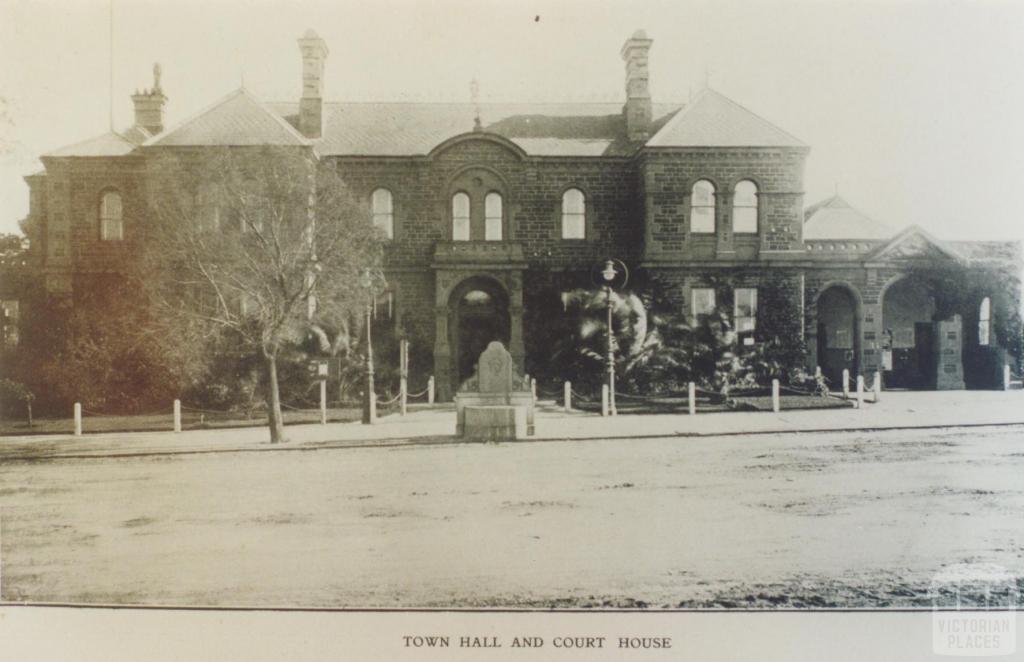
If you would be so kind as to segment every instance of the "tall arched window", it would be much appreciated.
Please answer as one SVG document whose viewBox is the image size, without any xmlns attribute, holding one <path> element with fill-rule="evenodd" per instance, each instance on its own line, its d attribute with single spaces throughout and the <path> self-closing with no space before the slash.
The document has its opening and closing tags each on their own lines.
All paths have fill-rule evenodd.
<svg viewBox="0 0 1024 662">
<path fill-rule="evenodd" d="M 374 226 L 382 230 L 388 239 L 393 239 L 394 235 L 394 225 L 393 202 L 392 195 L 389 190 L 383 188 L 379 188 L 373 191 L 371 198 L 372 216 Z"/>
<path fill-rule="evenodd" d="M 715 187 L 709 180 L 699 180 L 693 185 L 690 204 L 690 232 L 695 233 L 715 233 Z"/>
<path fill-rule="evenodd" d="M 735 184 L 732 207 L 732 215 L 733 233 L 758 233 L 758 193 L 756 184 L 748 179 Z"/>
<path fill-rule="evenodd" d="M 100 225 L 100 239 L 106 241 L 118 241 L 123 239 L 123 220 L 122 199 L 120 193 L 113 191 L 107 191 L 102 194 L 99 211 Z"/>
<path fill-rule="evenodd" d="M 586 234 L 585 203 L 585 195 L 578 189 L 572 188 L 563 192 L 562 205 L 562 239 L 584 239 Z"/>
<path fill-rule="evenodd" d="M 503 212 L 503 202 L 501 194 L 494 192 L 489 192 L 485 198 L 485 240 L 490 241 L 500 241 L 502 238 Z"/>
<path fill-rule="evenodd" d="M 978 341 L 980 346 L 989 346 L 991 338 L 991 302 L 989 297 L 985 297 L 982 301 L 980 306 L 978 328 Z"/>
<path fill-rule="evenodd" d="M 468 241 L 470 238 L 470 198 L 465 192 L 456 192 L 452 198 L 452 239 L 455 241 Z"/>
</svg>

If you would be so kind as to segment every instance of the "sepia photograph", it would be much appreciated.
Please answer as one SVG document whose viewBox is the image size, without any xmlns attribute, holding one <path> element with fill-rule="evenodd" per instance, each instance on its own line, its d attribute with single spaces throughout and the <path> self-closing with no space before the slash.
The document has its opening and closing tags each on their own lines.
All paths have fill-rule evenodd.
<svg viewBox="0 0 1024 662">
<path fill-rule="evenodd" d="M 152 659 L 236 659 L 197 647 L 212 619 L 233 620 L 255 648 L 246 659 L 340 659 L 282 647 L 303 623 L 338 629 L 332 652 L 354 659 L 749 659 L 753 640 L 778 654 L 780 640 L 808 644 L 777 659 L 823 659 L 811 644 L 874 628 L 903 659 L 1014 655 L 1024 580 L 1024 331 L 1022 327 L 1024 124 L 1024 6 L 1002 1 L 828 0 L 692 1 L 317 1 L 0 0 L 0 648 L 5 621 L 63 633 L 168 618 L 185 648 Z M 684 645 L 697 626 L 716 632 L 717 654 Z M 874 659 L 868 638 L 845 650 L 850 659 Z M 92 648 L 51 659 L 112 659 Z M 21 630 L 21 657 L 44 659 Z"/>
</svg>

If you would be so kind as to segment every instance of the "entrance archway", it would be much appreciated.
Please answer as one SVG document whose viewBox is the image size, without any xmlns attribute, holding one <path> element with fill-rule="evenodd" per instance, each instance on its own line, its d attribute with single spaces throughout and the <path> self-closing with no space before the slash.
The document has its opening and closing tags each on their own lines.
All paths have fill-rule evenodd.
<svg viewBox="0 0 1024 662">
<path fill-rule="evenodd" d="M 839 285 L 831 285 L 820 293 L 817 303 L 817 363 L 832 389 L 842 388 L 842 370 L 849 370 L 850 378 L 854 379 L 859 373 L 860 342 L 858 328 L 859 313 L 857 301 L 849 288 Z"/>
<path fill-rule="evenodd" d="M 935 301 L 924 284 L 915 278 L 904 277 L 889 286 L 883 293 L 882 318 L 882 349 L 891 348 L 891 369 L 884 371 L 884 382 L 887 388 L 917 389 L 928 390 L 936 388 L 937 360 L 934 316 L 936 311 Z"/>
<path fill-rule="evenodd" d="M 507 349 L 510 344 L 511 329 L 508 294 L 498 281 L 479 276 L 466 279 L 453 289 L 448 306 L 450 345 L 452 349 L 453 373 L 456 387 L 474 374 L 477 359 L 490 342 L 496 340 L 502 342 Z"/>
</svg>

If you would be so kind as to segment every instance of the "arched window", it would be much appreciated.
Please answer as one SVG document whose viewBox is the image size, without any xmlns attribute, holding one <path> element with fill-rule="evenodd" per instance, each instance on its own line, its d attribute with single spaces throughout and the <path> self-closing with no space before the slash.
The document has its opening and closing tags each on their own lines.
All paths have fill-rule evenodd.
<svg viewBox="0 0 1024 662">
<path fill-rule="evenodd" d="M 470 198 L 465 192 L 456 192 L 452 198 L 452 239 L 455 241 L 468 241 L 470 238 Z"/>
<path fill-rule="evenodd" d="M 735 184 L 732 207 L 732 214 L 733 232 L 737 234 L 758 232 L 758 193 L 756 184 L 748 179 Z"/>
<path fill-rule="evenodd" d="M 584 194 L 579 189 L 572 188 L 563 192 L 562 205 L 562 239 L 584 239 L 586 234 L 585 201 Z"/>
<path fill-rule="evenodd" d="M 978 341 L 980 346 L 989 346 L 991 338 L 991 302 L 989 297 L 985 297 L 982 301 L 980 306 L 978 328 Z"/>
<path fill-rule="evenodd" d="M 106 241 L 118 241 L 123 239 L 122 199 L 120 193 L 113 191 L 107 191 L 102 194 L 99 211 L 100 225 L 100 239 Z"/>
<path fill-rule="evenodd" d="M 502 222 L 503 218 L 502 205 L 502 196 L 496 192 L 489 192 L 485 198 L 485 240 L 490 241 L 500 241 L 502 238 Z"/>
<path fill-rule="evenodd" d="M 379 188 L 373 191 L 371 198 L 373 225 L 383 231 L 388 239 L 393 239 L 394 235 L 394 225 L 393 204 L 392 193 L 388 190 L 383 188 Z"/>
<path fill-rule="evenodd" d="M 715 189 L 713 184 L 706 180 L 699 180 L 693 185 L 690 204 L 690 232 L 695 233 L 715 233 Z"/>
</svg>

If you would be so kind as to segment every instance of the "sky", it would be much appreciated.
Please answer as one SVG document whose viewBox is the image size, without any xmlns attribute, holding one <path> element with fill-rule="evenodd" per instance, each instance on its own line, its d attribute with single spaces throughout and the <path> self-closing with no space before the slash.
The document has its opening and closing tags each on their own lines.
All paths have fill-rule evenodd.
<svg viewBox="0 0 1024 662">
<path fill-rule="evenodd" d="M 655 102 L 683 102 L 707 84 L 810 144 L 805 179 L 806 205 L 838 192 L 855 207 L 897 228 L 916 223 L 943 239 L 1024 239 L 1024 78 L 1016 69 L 1024 60 L 1024 2 L 790 0 L 716 1 L 500 0 L 215 0 L 193 1 L 113 0 L 113 113 L 115 128 L 126 129 L 132 122 L 131 92 L 152 85 L 152 63 L 161 62 L 169 125 L 174 125 L 242 85 L 265 101 L 298 100 L 301 87 L 301 64 L 296 39 L 313 27 L 329 45 L 324 97 L 341 101 L 470 101 L 470 80 L 478 80 L 481 101 L 624 101 L 624 69 L 618 50 L 635 29 L 643 28 L 654 42 L 650 55 L 650 86 Z M 27 187 L 21 177 L 42 168 L 37 155 L 103 133 L 109 127 L 111 45 L 108 0 L 0 0 L 0 125 L 0 232 L 13 232 L 27 212 Z"/>
</svg>

